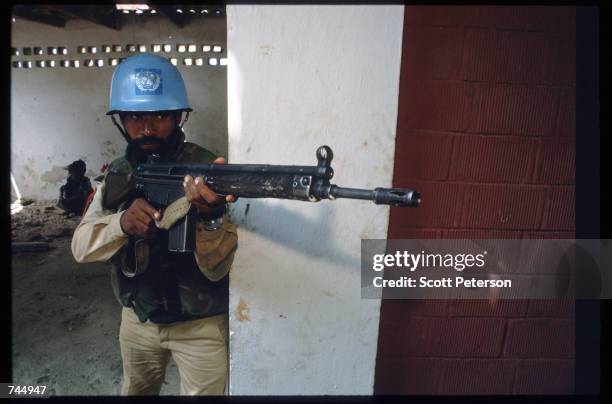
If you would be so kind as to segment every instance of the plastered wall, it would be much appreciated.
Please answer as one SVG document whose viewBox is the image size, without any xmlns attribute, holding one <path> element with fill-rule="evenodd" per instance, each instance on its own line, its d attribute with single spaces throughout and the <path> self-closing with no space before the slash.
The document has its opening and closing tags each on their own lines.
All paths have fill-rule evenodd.
<svg viewBox="0 0 612 404">
<path fill-rule="evenodd" d="M 261 6 L 231 5 L 227 8 L 228 38 L 228 118 L 230 162 L 315 165 L 315 149 L 325 143 L 334 150 L 335 183 L 342 186 L 369 188 L 391 185 L 396 128 L 403 14 L 403 6 Z M 230 394 L 372 394 L 374 377 L 380 302 L 360 298 L 360 239 L 365 238 L 386 238 L 389 208 L 362 201 L 341 200 L 313 203 L 292 201 L 240 199 L 233 207 L 232 214 L 239 227 L 239 245 L 230 280 Z"/>
<path fill-rule="evenodd" d="M 125 141 L 106 115 L 108 103 L 108 94 L 113 68 L 108 65 L 108 58 L 126 57 L 134 53 L 101 53 L 102 44 L 118 44 L 124 47 L 128 44 L 144 44 L 150 52 L 150 44 L 171 44 L 172 52 L 159 54 L 178 58 L 178 67 L 185 80 L 191 105 L 194 110 L 185 126 L 187 140 L 195 142 L 221 155 L 227 154 L 226 66 L 208 66 L 207 57 L 225 57 L 226 27 L 225 18 L 221 17 L 195 19 L 184 28 L 178 28 L 166 18 L 159 16 L 131 18 L 119 32 L 82 20 L 69 20 L 64 29 L 17 18 L 12 25 L 11 46 L 20 50 L 20 56 L 12 56 L 12 61 L 34 61 L 31 69 L 11 68 L 11 170 L 23 197 L 39 199 L 51 199 L 59 197 L 59 188 L 65 181 L 67 172 L 61 168 L 77 159 L 83 159 L 88 165 L 87 175 L 98 175 L 100 167 L 122 154 L 125 148 Z M 69 67 L 39 68 L 34 65 L 35 60 L 80 60 L 80 68 Z M 24 56 L 22 47 L 43 47 L 45 56 Z M 186 66 L 181 62 L 184 57 L 203 57 L 204 66 Z M 197 44 L 197 53 L 177 53 L 176 44 Z M 69 55 L 46 55 L 47 46 L 66 47 Z M 203 44 L 222 45 L 222 53 L 202 53 Z M 84 59 L 104 59 L 104 67 L 83 67 Z M 97 46 L 97 54 L 77 54 L 77 46 Z"/>
</svg>

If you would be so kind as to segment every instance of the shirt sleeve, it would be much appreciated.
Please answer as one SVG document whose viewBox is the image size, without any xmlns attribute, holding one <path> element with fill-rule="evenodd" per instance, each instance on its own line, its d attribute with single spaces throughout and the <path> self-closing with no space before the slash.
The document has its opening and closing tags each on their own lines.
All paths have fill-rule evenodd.
<svg viewBox="0 0 612 404">
<path fill-rule="evenodd" d="M 227 215 L 225 214 L 221 228 L 211 231 L 206 230 L 201 222 L 197 222 L 196 247 L 194 253 L 197 264 L 204 275 L 211 281 L 217 281 L 223 278 L 229 273 L 237 246 L 238 235 L 237 234 L 236 225 L 232 223 Z"/>
<path fill-rule="evenodd" d="M 80 263 L 97 262 L 106 262 L 128 242 L 128 237 L 121 228 L 120 223 L 120 218 L 123 211 L 115 213 L 104 208 L 102 204 L 102 198 L 105 188 L 105 184 L 103 181 L 97 188 L 91 203 L 74 233 L 71 244 L 72 253 L 76 261 Z"/>
</svg>

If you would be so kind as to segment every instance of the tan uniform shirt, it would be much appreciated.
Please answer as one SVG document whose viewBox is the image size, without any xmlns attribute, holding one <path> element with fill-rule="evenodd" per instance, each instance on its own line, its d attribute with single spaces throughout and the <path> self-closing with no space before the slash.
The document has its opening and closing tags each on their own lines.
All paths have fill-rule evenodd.
<svg viewBox="0 0 612 404">
<path fill-rule="evenodd" d="M 71 247 L 74 258 L 78 263 L 99 262 L 106 262 L 128 242 L 128 235 L 123 232 L 120 225 L 120 218 L 124 210 L 116 213 L 104 208 L 102 204 L 102 199 L 105 183 L 100 183 L 97 187 L 95 194 L 91 203 L 74 233 L 72 240 Z M 223 219 L 223 225 L 219 229 L 212 231 L 207 231 L 201 223 L 197 223 L 196 248 L 194 253 L 197 264 L 204 275 L 212 281 L 217 281 L 225 276 L 229 272 L 233 259 L 237 242 L 237 235 L 236 226 L 230 222 L 226 214 Z"/>
</svg>

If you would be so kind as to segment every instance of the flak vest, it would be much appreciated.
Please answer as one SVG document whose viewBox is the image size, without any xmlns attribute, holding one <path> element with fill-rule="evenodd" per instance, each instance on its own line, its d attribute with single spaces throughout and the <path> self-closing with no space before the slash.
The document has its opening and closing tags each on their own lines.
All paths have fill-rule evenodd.
<svg viewBox="0 0 612 404">
<path fill-rule="evenodd" d="M 122 269 L 133 264 L 133 240 L 126 244 L 111 259 L 111 281 L 114 294 L 121 305 L 133 308 L 141 323 L 149 320 L 154 323 L 164 324 L 212 316 L 228 312 L 229 275 L 216 282 L 211 281 L 204 276 L 198 266 L 193 253 L 176 253 L 167 251 L 168 230 L 158 229 L 156 238 L 150 241 L 150 250 L 147 270 L 143 273 L 130 278 L 125 276 Z M 180 144 L 173 157 L 167 161 L 185 164 L 211 164 L 216 156 L 209 151 L 193 143 L 185 142 Z M 110 164 L 106 173 L 129 174 L 134 168 L 125 156 L 115 160 Z M 115 206 L 103 206 L 107 209 L 117 212 L 128 208 L 133 200 L 118 201 Z M 112 192 L 121 192 L 122 190 L 113 189 Z"/>
</svg>

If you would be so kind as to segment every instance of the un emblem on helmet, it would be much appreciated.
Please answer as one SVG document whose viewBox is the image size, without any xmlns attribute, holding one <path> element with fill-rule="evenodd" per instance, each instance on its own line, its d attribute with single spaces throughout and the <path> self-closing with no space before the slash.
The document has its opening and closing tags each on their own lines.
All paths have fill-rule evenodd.
<svg viewBox="0 0 612 404">
<path fill-rule="evenodd" d="M 135 74 L 134 78 L 136 95 L 159 95 L 162 93 L 162 89 L 161 70 L 157 69 L 147 69 L 141 68 L 135 70 Z"/>
</svg>

